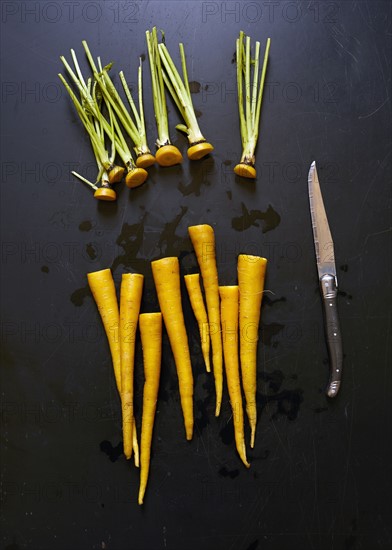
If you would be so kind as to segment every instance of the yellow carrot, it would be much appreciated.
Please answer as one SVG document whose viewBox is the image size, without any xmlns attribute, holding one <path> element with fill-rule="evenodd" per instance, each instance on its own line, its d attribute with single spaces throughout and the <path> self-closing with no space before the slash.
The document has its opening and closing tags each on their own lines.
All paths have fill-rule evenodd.
<svg viewBox="0 0 392 550">
<path fill-rule="evenodd" d="M 88 273 L 87 276 L 89 285 L 101 316 L 109 344 L 115 376 L 117 389 L 121 398 L 121 356 L 119 332 L 119 314 L 118 305 L 114 283 L 110 269 L 106 269 L 100 271 Z M 139 467 L 139 454 L 135 422 L 133 418 L 133 432 L 132 436 L 135 466 Z"/>
<path fill-rule="evenodd" d="M 168 335 L 176 366 L 179 383 L 179 390 L 187 440 L 192 440 L 194 419 L 193 414 L 193 378 L 189 348 L 183 313 L 181 300 L 180 277 L 179 262 L 177 257 L 168 257 L 152 262 L 152 271 L 161 310 Z"/>
<path fill-rule="evenodd" d="M 236 446 L 237 450 L 242 461 L 247 468 L 251 465 L 247 462 L 244 432 L 244 423 L 242 399 L 239 369 L 238 344 L 239 299 L 239 293 L 238 286 L 220 286 L 219 289 L 221 301 L 221 316 L 223 347 L 225 368 L 228 390 L 233 414 L 234 430 Z"/>
<path fill-rule="evenodd" d="M 108 340 L 111 353 L 117 388 L 120 393 L 121 389 L 121 364 L 120 351 L 119 328 L 119 313 L 115 287 L 112 275 L 110 269 L 105 269 L 100 271 L 88 273 L 87 276 L 89 285 L 103 322 L 105 332 Z"/>
<path fill-rule="evenodd" d="M 246 400 L 246 409 L 251 429 L 251 447 L 254 447 L 257 417 L 256 400 L 256 365 L 257 355 L 258 333 L 260 317 L 260 311 L 263 293 L 267 260 L 263 257 L 242 254 L 238 258 L 238 280 L 240 299 L 239 314 L 240 322 L 239 326 L 240 330 L 240 361 L 243 387 Z"/>
<path fill-rule="evenodd" d="M 136 467 L 139 467 L 139 449 L 137 437 L 137 432 L 135 418 L 133 418 L 133 426 L 132 435 L 133 443 L 132 443 L 134 458 L 134 463 Z"/>
<path fill-rule="evenodd" d="M 201 346 L 204 360 L 207 372 L 210 372 L 210 360 L 209 356 L 210 348 L 210 338 L 208 328 L 208 318 L 200 286 L 200 278 L 198 273 L 194 274 L 185 275 L 184 278 L 193 311 L 196 319 L 198 323 L 201 341 Z"/>
<path fill-rule="evenodd" d="M 162 331 L 162 317 L 161 313 L 145 313 L 140 315 L 139 319 L 139 323 L 143 352 L 143 357 L 145 380 L 143 395 L 142 429 L 141 434 L 141 461 L 140 484 L 138 500 L 139 505 L 143 504 L 143 500 L 147 484 L 150 464 L 150 459 L 151 445 L 159 384 L 161 365 Z"/>
<path fill-rule="evenodd" d="M 219 416 L 222 398 L 223 378 L 223 371 L 222 348 L 220 316 L 220 311 L 217 268 L 216 264 L 215 239 L 213 228 L 207 224 L 188 227 L 189 234 L 196 254 L 202 277 L 206 297 L 209 326 L 209 330 L 212 346 L 212 359 L 216 393 L 216 406 L 215 415 Z"/>
<path fill-rule="evenodd" d="M 121 387 L 122 419 L 124 454 L 126 459 L 130 459 L 132 454 L 133 440 L 133 405 L 134 365 L 135 345 L 136 329 L 138 321 L 141 303 L 144 277 L 140 274 L 130 273 L 122 275 L 120 295 L 120 323 L 119 330 L 121 361 Z"/>
</svg>

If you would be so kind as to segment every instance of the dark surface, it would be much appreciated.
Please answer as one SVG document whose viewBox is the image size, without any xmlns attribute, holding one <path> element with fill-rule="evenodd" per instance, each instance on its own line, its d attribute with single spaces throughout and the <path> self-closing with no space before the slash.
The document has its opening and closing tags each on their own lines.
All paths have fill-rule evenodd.
<svg viewBox="0 0 392 550">
<path fill-rule="evenodd" d="M 2 260 L 3 280 L 2 455 L 3 508 L 1 548 L 8 550 L 148 550 L 169 549 L 286 550 L 391 549 L 390 518 L 391 377 L 390 372 L 390 99 L 390 2 L 276 2 L 274 9 L 265 2 L 74 2 L 74 15 L 68 2 L 2 2 Z M 122 456 L 119 401 L 98 313 L 86 287 L 86 272 L 112 266 L 117 286 L 123 272 L 140 271 L 146 276 L 142 311 L 154 311 L 157 302 L 148 262 L 163 255 L 179 255 L 183 273 L 196 270 L 186 226 L 203 222 L 215 226 L 221 284 L 235 283 L 237 253 L 254 252 L 269 258 L 258 365 L 258 432 L 247 472 L 235 453 L 230 409 L 226 389 L 220 418 L 215 420 L 213 381 L 203 370 L 195 322 L 187 298 L 183 299 L 195 374 L 195 433 L 192 443 L 185 442 L 174 364 L 166 336 L 163 345 L 162 379 L 153 442 L 151 470 L 144 508 L 137 506 L 138 472 Z M 129 80 L 135 82 L 138 55 L 145 54 L 144 31 L 155 24 L 165 29 L 169 48 L 177 60 L 177 42 L 184 40 L 202 132 L 216 146 L 211 158 L 170 169 L 151 169 L 148 184 L 132 192 L 120 185 L 117 204 L 97 204 L 88 188 L 71 177 L 72 167 L 94 178 L 92 154 L 82 128 L 56 76 L 61 69 L 59 57 L 73 47 L 83 61 L 81 39 L 86 38 L 94 53 L 124 69 Z M 340 291 L 338 301 L 344 349 L 344 376 L 339 397 L 329 402 L 324 393 L 328 378 L 328 360 L 307 193 L 307 173 L 315 158 L 334 242 Z M 269 35 L 272 41 L 257 161 L 258 178 L 255 184 L 237 179 L 231 170 L 241 155 L 235 88 L 234 43 L 240 28 L 263 43 Z M 139 426 L 143 375 L 139 345 L 136 369 L 136 409 Z M 171 135 L 185 154 L 186 140 L 174 130 L 178 115 L 170 103 Z M 151 145 L 156 135 L 146 77 L 146 111 Z"/>
</svg>

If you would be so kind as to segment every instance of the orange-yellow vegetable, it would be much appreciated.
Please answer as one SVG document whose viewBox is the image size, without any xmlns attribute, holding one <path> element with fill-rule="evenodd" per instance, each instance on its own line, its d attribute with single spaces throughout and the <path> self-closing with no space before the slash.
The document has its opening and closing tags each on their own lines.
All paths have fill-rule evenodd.
<svg viewBox="0 0 392 550">
<path fill-rule="evenodd" d="M 179 383 L 179 390 L 187 440 L 192 440 L 194 419 L 193 412 L 193 376 L 187 336 L 183 314 L 181 298 L 179 262 L 177 257 L 167 257 L 152 262 L 152 271 L 161 310 L 168 335 L 176 366 Z"/>
<path fill-rule="evenodd" d="M 119 330 L 121 361 L 121 391 L 122 413 L 123 440 L 124 454 L 127 459 L 131 458 L 133 443 L 133 408 L 134 364 L 136 329 L 139 317 L 144 278 L 142 274 L 128 273 L 122 275 L 120 295 L 120 323 Z"/>
<path fill-rule="evenodd" d="M 134 463 L 136 467 L 139 467 L 139 449 L 137 437 L 137 432 L 135 418 L 133 418 L 133 423 L 132 438 L 133 442 L 132 443 L 134 458 Z"/>
<path fill-rule="evenodd" d="M 194 274 L 185 275 L 184 278 L 193 311 L 196 319 L 198 323 L 201 341 L 201 346 L 204 360 L 207 372 L 210 372 L 210 360 L 209 356 L 210 348 L 210 338 L 208 328 L 208 318 L 200 286 L 200 278 L 198 273 Z"/>
<path fill-rule="evenodd" d="M 111 353 L 117 388 L 121 393 L 121 366 L 120 351 L 119 328 L 119 316 L 118 305 L 115 287 L 112 275 L 110 269 L 105 269 L 87 274 L 88 283 L 101 316 L 105 332 L 108 340 Z"/>
<path fill-rule="evenodd" d="M 238 282 L 240 298 L 239 314 L 240 322 L 239 326 L 240 330 L 240 361 L 243 387 L 246 400 L 246 409 L 251 429 L 251 447 L 254 447 L 257 417 L 256 400 L 256 376 L 258 333 L 260 317 L 260 312 L 264 286 L 265 275 L 267 263 L 267 259 L 257 256 L 243 254 L 238 256 Z"/>
<path fill-rule="evenodd" d="M 215 415 L 219 416 L 222 398 L 223 378 L 222 342 L 221 337 L 220 310 L 217 267 L 216 263 L 215 242 L 214 230 L 210 225 L 202 225 L 192 226 L 188 228 L 189 234 L 196 254 L 202 277 L 206 298 L 209 326 L 212 348 L 212 359 L 216 393 L 216 406 Z"/>
<path fill-rule="evenodd" d="M 151 445 L 156 408 L 159 385 L 161 365 L 162 331 L 162 317 L 161 313 L 145 313 L 140 315 L 139 319 L 139 323 L 143 352 L 143 361 L 144 365 L 145 381 L 143 393 L 143 406 L 142 419 L 140 469 L 140 485 L 138 499 L 139 505 L 143 504 L 144 496 L 147 484 L 150 464 L 150 459 Z"/>
<path fill-rule="evenodd" d="M 220 286 L 219 289 L 221 301 L 221 322 L 225 369 L 228 389 L 233 414 L 234 430 L 236 446 L 237 450 L 242 461 L 247 468 L 251 465 L 247 462 L 244 432 L 244 421 L 240 377 L 239 368 L 238 345 L 239 299 L 239 293 L 238 286 Z"/>
</svg>

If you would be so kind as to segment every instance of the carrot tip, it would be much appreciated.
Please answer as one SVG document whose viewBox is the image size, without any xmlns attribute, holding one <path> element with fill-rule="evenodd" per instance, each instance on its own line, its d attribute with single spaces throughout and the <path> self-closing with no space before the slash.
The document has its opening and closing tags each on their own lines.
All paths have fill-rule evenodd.
<svg viewBox="0 0 392 550">
<path fill-rule="evenodd" d="M 126 185 L 130 188 L 134 188 L 139 186 L 144 183 L 148 176 L 148 172 L 145 169 L 141 168 L 134 168 L 136 169 L 130 171 L 127 175 L 125 181 Z"/>
<path fill-rule="evenodd" d="M 214 150 L 214 148 L 210 143 L 206 142 L 202 142 L 202 143 L 195 144 L 188 148 L 187 154 L 189 159 L 192 160 L 198 160 L 202 158 Z"/>
<path fill-rule="evenodd" d="M 156 155 L 156 159 L 159 165 L 164 167 L 173 166 L 182 163 L 183 159 L 182 155 L 178 148 L 172 145 L 164 145 L 157 150 Z"/>
<path fill-rule="evenodd" d="M 94 197 L 99 200 L 106 201 L 115 201 L 116 199 L 116 192 L 112 189 L 108 187 L 101 187 L 96 190 L 94 194 Z"/>
<path fill-rule="evenodd" d="M 253 450 L 254 447 L 255 439 L 255 427 L 251 429 L 251 437 L 250 446 Z"/>
<path fill-rule="evenodd" d="M 151 166 L 156 162 L 156 158 L 150 153 L 146 153 L 139 155 L 136 160 L 136 166 L 139 168 L 147 168 Z"/>
<path fill-rule="evenodd" d="M 234 171 L 236 175 L 246 178 L 251 179 L 256 179 L 256 170 L 254 167 L 244 163 L 239 163 L 234 167 Z"/>
</svg>

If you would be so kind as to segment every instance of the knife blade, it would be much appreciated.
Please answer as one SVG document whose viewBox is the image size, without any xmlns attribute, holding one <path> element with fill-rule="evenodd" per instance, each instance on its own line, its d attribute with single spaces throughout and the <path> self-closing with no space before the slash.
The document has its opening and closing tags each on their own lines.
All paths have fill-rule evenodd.
<svg viewBox="0 0 392 550">
<path fill-rule="evenodd" d="M 313 161 L 310 167 L 308 178 L 308 189 L 313 233 L 319 281 L 323 301 L 325 330 L 330 360 L 330 378 L 326 392 L 329 397 L 336 397 L 341 384 L 343 355 L 342 350 L 342 341 L 337 306 L 337 295 L 338 291 L 334 250 L 334 246 L 323 202 L 315 161 Z"/>
</svg>

